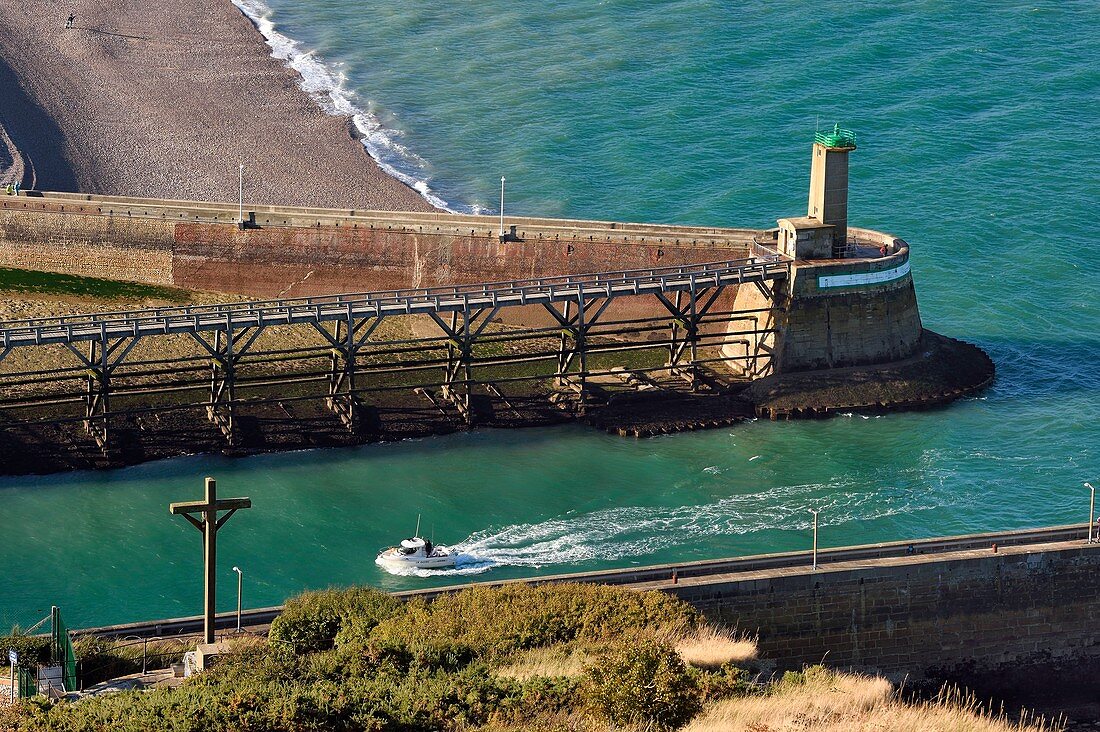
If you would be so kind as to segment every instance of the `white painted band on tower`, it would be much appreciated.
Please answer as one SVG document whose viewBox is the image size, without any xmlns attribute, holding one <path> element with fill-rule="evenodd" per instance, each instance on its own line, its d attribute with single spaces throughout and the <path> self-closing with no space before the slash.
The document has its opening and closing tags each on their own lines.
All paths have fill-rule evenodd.
<svg viewBox="0 0 1100 732">
<path fill-rule="evenodd" d="M 840 275 L 818 276 L 818 288 L 827 288 L 876 284 L 888 282 L 901 278 L 910 273 L 910 262 L 907 261 L 901 265 L 892 269 L 874 272 Z"/>
</svg>

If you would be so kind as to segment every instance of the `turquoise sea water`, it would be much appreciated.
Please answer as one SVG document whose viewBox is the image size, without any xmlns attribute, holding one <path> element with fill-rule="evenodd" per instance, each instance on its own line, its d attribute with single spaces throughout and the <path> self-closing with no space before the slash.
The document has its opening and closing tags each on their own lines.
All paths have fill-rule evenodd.
<svg viewBox="0 0 1100 732">
<path fill-rule="evenodd" d="M 234 517 L 221 537 L 222 607 L 234 606 L 231 565 L 245 568 L 245 606 L 268 606 L 303 588 L 357 582 L 392 588 L 784 550 L 808 546 L 809 507 L 823 508 L 822 544 L 832 545 L 1081 521 L 1088 515 L 1088 495 L 1081 482 L 1100 478 L 1100 266 L 1091 217 L 1099 200 L 1100 8 L 1094 3 L 769 3 L 737 8 L 733 3 L 563 0 L 535 5 L 492 0 L 452 4 L 269 0 L 266 7 L 239 0 L 272 38 L 273 51 L 306 73 L 306 85 L 325 107 L 355 114 L 369 146 L 394 172 L 452 209 L 496 211 L 500 175 L 508 176 L 508 212 L 691 224 L 766 226 L 805 207 L 811 133 L 838 120 L 861 135 L 852 157 L 850 222 L 902 235 L 912 245 L 914 274 L 926 327 L 981 344 L 999 365 L 998 381 L 984 396 L 933 412 L 786 424 L 759 423 L 643 441 L 617 439 L 578 427 L 471 434 L 338 451 L 292 453 L 237 460 L 198 456 L 105 473 L 0 479 L 0 516 L 6 541 L 0 596 L 0 622 L 31 623 L 58 603 L 76 626 L 200 612 L 199 533 L 167 513 L 167 502 L 199 497 L 203 474 L 217 475 L 222 495 L 251 495 L 255 507 Z M 391 577 L 372 564 L 376 549 L 411 532 L 418 512 L 440 543 L 458 544 L 471 558 L 460 572 L 421 577 Z"/>
</svg>

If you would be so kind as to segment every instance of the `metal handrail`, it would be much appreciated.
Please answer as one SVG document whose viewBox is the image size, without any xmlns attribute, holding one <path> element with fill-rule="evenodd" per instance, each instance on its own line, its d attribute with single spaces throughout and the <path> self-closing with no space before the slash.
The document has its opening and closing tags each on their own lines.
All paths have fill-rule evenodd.
<svg viewBox="0 0 1100 732">
<path fill-rule="evenodd" d="M 755 279 L 776 279 L 786 276 L 791 264 L 777 255 L 771 257 L 543 278 L 449 286 L 232 303 L 155 308 L 0 322 L 0 342 L 4 348 L 40 343 L 44 337 L 51 342 L 102 340 L 112 337 L 207 330 L 297 322 L 339 319 L 353 312 L 360 316 L 421 312 L 445 311 L 472 303 L 490 305 L 520 305 L 598 295 L 599 290 L 610 296 L 616 288 L 655 290 L 694 288 L 712 281 L 716 285 Z"/>
<path fill-rule="evenodd" d="M 726 271 L 754 263 L 753 259 L 712 261 L 699 264 L 636 269 L 513 280 L 507 280 L 424 288 L 413 288 L 261 300 L 247 300 L 236 303 L 176 306 L 113 311 L 48 318 L 32 318 L 0 322 L 0 329 L 53 324 L 60 325 L 88 320 L 105 321 L 116 319 L 130 320 L 147 315 L 158 319 L 167 316 L 233 312 L 243 310 L 249 311 L 273 307 L 287 307 L 340 304 L 387 298 L 426 297 L 437 294 L 460 294 L 466 292 L 482 292 L 505 289 L 521 289 L 533 286 L 589 284 L 674 274 L 683 274 L 716 271 Z"/>
<path fill-rule="evenodd" d="M 832 130 L 822 131 L 815 132 L 814 141 L 827 147 L 846 149 L 856 149 L 856 133 L 850 129 L 840 128 L 837 123 Z"/>
</svg>

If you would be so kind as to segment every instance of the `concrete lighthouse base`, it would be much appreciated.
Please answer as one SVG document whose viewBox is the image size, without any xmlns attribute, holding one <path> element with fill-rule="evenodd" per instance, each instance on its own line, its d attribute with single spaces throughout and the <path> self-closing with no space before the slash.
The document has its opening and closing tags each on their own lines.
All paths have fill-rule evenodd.
<svg viewBox="0 0 1100 732">
<path fill-rule="evenodd" d="M 876 364 L 772 375 L 755 381 L 739 396 L 752 405 L 757 416 L 775 419 L 813 418 L 851 411 L 883 411 L 926 408 L 943 405 L 978 392 L 990 384 L 995 376 L 995 366 L 987 354 L 977 346 L 924 330 L 916 354 L 904 359 Z"/>
</svg>

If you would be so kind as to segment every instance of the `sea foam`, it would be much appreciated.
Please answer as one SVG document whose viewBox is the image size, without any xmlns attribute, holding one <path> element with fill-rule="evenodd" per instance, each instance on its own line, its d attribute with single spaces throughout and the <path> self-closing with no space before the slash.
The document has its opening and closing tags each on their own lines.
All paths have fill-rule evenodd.
<svg viewBox="0 0 1100 732">
<path fill-rule="evenodd" d="M 410 186 L 435 207 L 452 212 L 482 213 L 469 207 L 454 207 L 439 196 L 430 186 L 427 162 L 399 142 L 403 132 L 383 124 L 381 120 L 359 103 L 357 93 L 346 86 L 346 76 L 332 64 L 327 63 L 312 51 L 304 49 L 300 43 L 277 30 L 272 19 L 273 10 L 261 0 L 233 0 L 234 4 L 255 24 L 271 49 L 271 55 L 297 72 L 300 78 L 299 85 L 325 112 L 334 116 L 349 117 L 359 132 L 361 142 L 384 172 Z"/>
</svg>

